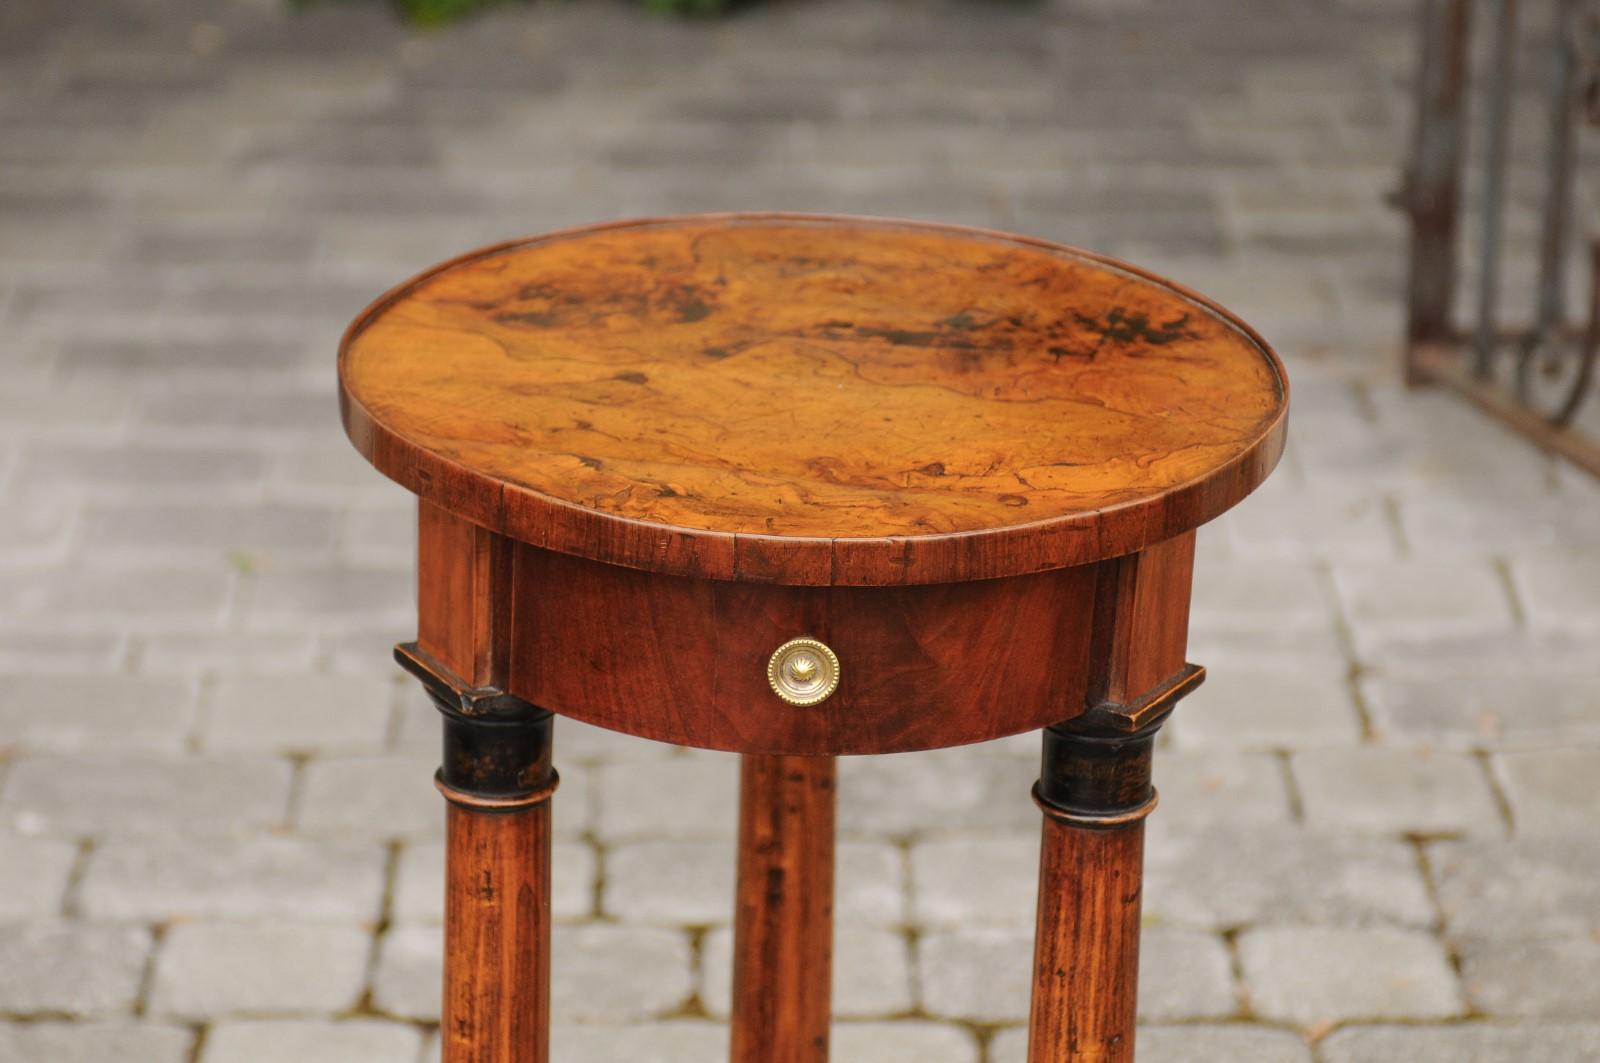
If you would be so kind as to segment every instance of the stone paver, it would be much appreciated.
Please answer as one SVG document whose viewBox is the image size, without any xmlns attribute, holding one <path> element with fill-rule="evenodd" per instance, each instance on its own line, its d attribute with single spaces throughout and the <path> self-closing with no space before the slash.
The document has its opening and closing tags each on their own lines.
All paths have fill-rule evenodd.
<svg viewBox="0 0 1600 1063">
<path fill-rule="evenodd" d="M 0 632 L 0 666 L 13 673 L 23 670 L 36 674 L 77 675 L 87 672 L 114 671 L 120 667 L 126 656 L 128 640 L 126 636 L 111 632 L 57 632 L 29 630 L 25 631 Z"/>
<path fill-rule="evenodd" d="M 363 630 L 388 623 L 401 628 L 411 626 L 414 604 L 411 586 L 403 568 L 353 568 L 324 565 L 300 567 L 274 566 L 253 574 L 245 587 L 241 609 L 245 626 L 253 632 L 317 632 L 340 633 Z"/>
<path fill-rule="evenodd" d="M 556 1026 L 552 1032 L 552 1057 L 573 1063 L 609 1063 L 624 1059 L 641 1063 L 697 1063 L 726 1054 L 728 1033 L 722 1025 L 693 1020 L 676 1020 L 659 1023 L 641 1023 L 626 1027 Z M 929 1063 L 978 1063 L 978 1042 L 963 1029 L 916 1021 L 835 1023 L 831 1033 L 831 1054 L 860 1063 L 897 1063 L 912 1059 Z M 437 1044 L 430 1046 L 430 1060 L 438 1060 Z"/>
<path fill-rule="evenodd" d="M 1407 391 L 1397 374 L 1406 227 L 1386 202 L 1409 138 L 1415 10 L 1379 0 L 987 3 L 752 3 L 724 22 L 663 21 L 628 3 L 514 4 L 426 35 L 397 23 L 387 3 L 110 0 L 101 4 L 0 4 L 0 591 L 0 1060 L 137 1060 L 436 1059 L 442 858 L 437 713 L 391 663 L 390 646 L 414 636 L 414 503 L 355 454 L 337 428 L 332 351 L 349 317 L 409 271 L 505 236 L 613 217 L 741 207 L 916 214 L 1076 241 L 1169 273 L 1235 309 L 1280 348 L 1292 377 L 1291 442 L 1272 481 L 1200 537 L 1190 651 L 1211 678 L 1178 712 L 1156 755 L 1162 803 L 1149 828 L 1141 1063 L 1587 1062 L 1597 1056 L 1599 718 L 1593 646 L 1600 629 L 1600 490 L 1444 393 Z M 1036 735 L 966 749 L 841 763 L 836 1057 L 868 1063 L 1021 1063 L 1038 841 Z M 723 1055 L 738 764 L 563 721 L 557 726 L 555 1058 L 563 1063 L 697 1063 Z M 1539 136 L 1517 137 L 1513 174 L 1537 183 Z"/>
<path fill-rule="evenodd" d="M 835 859 L 835 918 L 863 925 L 899 925 L 906 921 L 908 902 L 906 855 L 902 849 L 882 842 L 847 841 L 837 844 Z"/>
<path fill-rule="evenodd" d="M 568 719 L 561 718 L 555 721 L 556 747 L 561 751 L 559 756 L 563 764 L 604 762 L 616 763 L 673 758 L 680 752 L 677 748 L 612 731 Z M 430 741 L 435 740 L 434 728 L 430 725 L 427 736 Z M 429 716 L 433 715 L 430 705 Z"/>
<path fill-rule="evenodd" d="M 1142 933 L 1139 992 L 1139 1006 L 1141 1017 L 1153 1022 L 1227 1018 L 1237 1013 L 1238 1005 L 1227 948 L 1221 938 L 1211 934 L 1174 928 L 1146 927 Z"/>
<path fill-rule="evenodd" d="M 552 961 L 564 973 L 552 986 L 552 1015 L 555 1022 L 602 1023 L 634 1022 L 679 1011 L 694 990 L 689 935 L 660 928 L 591 924 L 582 926 L 557 926 L 553 932 Z M 374 1001 L 383 1012 L 423 1021 L 438 1021 L 443 934 L 437 926 L 408 926 L 391 929 L 382 939 L 374 989 Z"/>
<path fill-rule="evenodd" d="M 1476 1007 L 1487 1014 L 1521 1017 L 1541 1017 L 1572 1020 L 1592 1020 L 1600 1011 L 1600 930 L 1591 930 L 1587 935 L 1565 934 L 1557 936 L 1529 933 L 1508 936 L 1503 930 L 1493 934 L 1464 934 L 1452 938 L 1461 960 L 1461 972 L 1467 995 Z"/>
<path fill-rule="evenodd" d="M 1366 564 L 1346 563 L 1334 567 L 1334 580 L 1360 648 L 1369 650 L 1391 643 L 1425 643 L 1433 640 L 1509 632 L 1515 623 L 1510 598 L 1501 576 L 1487 563 L 1432 560 Z"/>
<path fill-rule="evenodd" d="M 909 945 L 904 934 L 893 930 L 839 923 L 834 932 L 833 1011 L 838 1018 L 877 1018 L 907 1012 L 913 1008 L 912 972 Z M 731 996 L 732 934 L 721 928 L 707 936 L 703 949 L 703 969 L 702 1001 L 708 1012 L 719 1017 L 726 1017 Z"/>
<path fill-rule="evenodd" d="M 266 634 L 223 631 L 140 634 L 134 640 L 141 667 L 152 674 L 187 677 L 240 674 L 253 675 L 286 673 L 302 676 L 312 672 L 316 665 L 316 640 L 309 633 L 283 632 Z"/>
<path fill-rule="evenodd" d="M 919 941 L 919 976 L 925 1007 L 931 1012 L 981 1023 L 1013 1022 L 1027 1019 L 1033 941 L 1030 930 L 977 927 L 932 932 Z M 1142 1013 L 1152 1020 L 1211 1019 L 1230 1017 L 1238 1008 L 1227 950 L 1219 937 L 1192 931 L 1147 927 L 1142 934 L 1139 990 Z"/>
<path fill-rule="evenodd" d="M 150 1008 L 154 1014 L 190 1020 L 237 1016 L 338 1012 L 353 1006 L 361 993 L 371 941 L 368 932 L 360 926 L 304 924 L 276 921 L 269 924 L 186 923 L 170 928 L 160 946 L 151 989 Z"/>
<path fill-rule="evenodd" d="M 356 677 L 295 674 L 257 675 L 241 673 L 225 677 L 209 694 L 204 712 L 203 742 L 206 749 L 278 752 L 379 751 L 387 738 L 394 690 L 393 682 Z"/>
<path fill-rule="evenodd" d="M 1361 685 L 1379 733 L 1404 741 L 1460 749 L 1526 748 L 1544 749 L 1576 742 L 1591 746 L 1600 743 L 1600 714 L 1596 713 L 1593 692 L 1583 668 L 1553 672 L 1537 658 L 1525 660 L 1520 674 L 1506 674 L 1501 664 L 1488 669 L 1469 666 L 1453 675 L 1372 676 Z"/>
<path fill-rule="evenodd" d="M 1226 752 L 1241 749 L 1290 750 L 1350 746 L 1361 737 L 1361 724 L 1342 665 L 1337 659 L 1325 663 L 1301 655 L 1276 667 L 1264 666 L 1257 660 L 1243 667 L 1232 664 L 1212 666 L 1202 687 L 1183 703 L 1183 711 L 1169 725 L 1178 748 Z"/>
<path fill-rule="evenodd" d="M 297 825 L 310 835 L 367 836 L 377 839 L 407 839 L 440 836 L 444 828 L 444 806 L 432 786 L 418 787 L 417 780 L 430 781 L 438 757 L 355 756 L 318 758 L 306 766 L 300 790 Z"/>
<path fill-rule="evenodd" d="M 737 822 L 738 769 L 736 757 L 711 754 L 667 760 L 602 766 L 597 773 L 599 810 L 596 828 L 600 838 L 608 843 L 647 838 L 733 838 Z"/>
<path fill-rule="evenodd" d="M 831 1034 L 830 1053 L 840 1059 L 858 1060 L 864 1063 L 896 1063 L 903 1060 L 926 1061 L 930 1063 L 978 1063 L 978 1043 L 969 1031 L 950 1025 L 911 1021 L 893 1022 L 847 1022 L 834 1024 Z"/>
<path fill-rule="evenodd" d="M 1265 753 L 1212 752 L 1196 753 L 1175 749 L 1161 754 L 1153 776 L 1161 800 L 1161 812 L 1166 828 L 1174 832 L 1199 831 L 1218 825 L 1266 827 L 1288 825 L 1293 817 L 1290 794 L 1281 760 Z"/>
<path fill-rule="evenodd" d="M 80 1016 L 127 1014 L 136 1001 L 152 939 L 148 929 L 126 925 L 44 920 L 0 926 L 0 1012 L 20 1015 L 65 1013 Z"/>
<path fill-rule="evenodd" d="M 1584 936 L 1600 932 L 1600 877 L 1593 874 L 1600 856 L 1600 838 L 1591 835 L 1570 837 L 1536 837 L 1502 841 L 1443 842 L 1428 847 L 1430 870 L 1448 928 L 1460 932 L 1516 936 L 1527 933 Z"/>
<path fill-rule="evenodd" d="M 680 1009 L 692 990 L 690 942 L 686 934 L 664 930 L 652 932 L 635 927 L 589 925 L 580 927 L 558 927 L 553 937 L 552 962 L 565 972 L 562 981 L 552 992 L 552 1014 L 557 1020 L 579 1022 L 615 1022 L 666 1014 Z"/>
<path fill-rule="evenodd" d="M 1402 1059 L 1412 1063 L 1518 1063 L 1535 1058 L 1543 1063 L 1584 1063 L 1600 1057 L 1600 1024 L 1531 1024 L 1503 1025 L 1475 1023 L 1455 1026 L 1357 1026 L 1335 1032 L 1320 1047 L 1326 1063 L 1386 1063 Z"/>
<path fill-rule="evenodd" d="M 67 842 L 0 836 L 0 922 L 43 919 L 62 914 L 66 889 L 79 855 L 78 846 Z"/>
<path fill-rule="evenodd" d="M 1147 919 L 1201 928 L 1230 929 L 1258 923 L 1390 923 L 1425 927 L 1435 916 L 1413 849 L 1404 843 L 1348 834 L 1313 835 L 1296 829 L 1215 830 L 1204 832 L 1178 832 L 1154 825 L 1148 835 L 1144 908 Z M 1159 809 L 1153 823 L 1160 825 Z"/>
<path fill-rule="evenodd" d="M 1481 764 L 1475 757 L 1443 752 L 1352 747 L 1299 754 L 1292 761 L 1307 823 L 1315 827 L 1369 833 L 1408 834 L 1503 834 L 1506 828 Z"/>
<path fill-rule="evenodd" d="M 1311 1063 L 1310 1051 L 1301 1037 L 1286 1031 L 1239 1025 L 1196 1024 L 1170 1027 L 1142 1027 L 1137 1031 L 1136 1048 L 1140 1063 Z M 1026 1063 L 1027 1041 L 1025 1031 L 1017 1029 L 1000 1032 L 990 1047 L 989 1063 Z"/>
<path fill-rule="evenodd" d="M 1238 943 L 1241 966 L 1251 1007 L 1260 1017 L 1307 1027 L 1345 1020 L 1398 1018 L 1441 1019 L 1463 1014 L 1465 1005 L 1445 952 L 1434 938 L 1421 931 L 1386 928 L 1355 929 L 1287 927 L 1263 927 L 1242 933 Z"/>
<path fill-rule="evenodd" d="M 1600 561 L 1586 555 L 1570 553 L 1551 556 L 1547 554 L 1518 557 L 1512 564 L 1511 570 L 1520 601 L 1531 628 L 1566 634 L 1600 634 Z"/>
<path fill-rule="evenodd" d="M 1560 498 L 1533 493 L 1510 506 L 1498 486 L 1467 482 L 1454 485 L 1451 490 L 1435 491 L 1404 498 L 1399 505 L 1402 534 L 1408 542 L 1424 547 L 1432 557 L 1456 556 L 1468 560 L 1485 554 L 1502 556 L 1519 553 L 1560 552 L 1582 544 L 1593 531 L 1585 528 L 1581 514 Z"/>
<path fill-rule="evenodd" d="M 85 569 L 68 581 L 50 569 L 38 568 L 14 572 L 0 572 L 0 629 L 21 629 L 28 632 L 80 633 L 86 630 L 117 632 L 136 627 L 143 632 L 209 629 L 223 622 L 235 584 L 230 572 L 185 568 L 140 567 L 125 569 Z"/>
<path fill-rule="evenodd" d="M 988 924 L 1031 926 L 1035 915 L 1040 842 L 1036 836 L 1010 838 L 943 839 L 919 843 L 911 849 L 911 917 L 920 925 L 934 927 Z"/>
<path fill-rule="evenodd" d="M 1518 831 L 1525 834 L 1561 837 L 1585 835 L 1593 830 L 1593 790 L 1600 773 L 1600 748 L 1510 752 L 1495 758 Z"/>
<path fill-rule="evenodd" d="M 991 927 L 973 927 L 927 933 L 919 940 L 918 957 L 923 1004 L 929 1012 L 980 1023 L 1014 1022 L 1026 1017 L 1028 994 L 1031 983 L 1031 937 L 1024 931 Z"/>
<path fill-rule="evenodd" d="M 623 1059 L 640 1063 L 698 1063 L 725 1055 L 728 1035 L 725 1026 L 690 1019 L 619 1027 L 556 1025 L 552 1032 L 552 1057 L 573 1063 L 611 1063 Z M 830 1051 L 833 1056 L 859 1063 L 900 1063 L 911 1060 L 928 1063 L 978 1063 L 978 1042 L 969 1032 L 958 1027 L 910 1020 L 894 1022 L 836 1022 L 831 1030 Z M 430 1060 L 438 1060 L 437 1044 L 430 1046 Z"/>
<path fill-rule="evenodd" d="M 1387 561 L 1397 557 L 1398 541 L 1383 495 L 1370 491 L 1326 492 L 1310 491 L 1289 476 L 1271 478 L 1249 503 L 1223 518 L 1223 531 L 1238 557 L 1293 561 L 1346 559 Z M 1293 398 L 1297 418 L 1307 406 L 1306 390 L 1297 386 Z M 1345 385 L 1344 394 L 1353 395 L 1355 388 Z"/>
<path fill-rule="evenodd" d="M 424 1036 L 415 1026 L 366 1019 L 340 1020 L 233 1020 L 216 1023 L 209 1033 L 199 1063 L 406 1063 L 419 1058 Z"/>
<path fill-rule="evenodd" d="M 194 1036 L 190 1029 L 143 1020 L 117 1020 L 77 1022 L 44 1022 L 24 1024 L 0 1025 L 0 1058 L 25 1063 L 44 1061 L 51 1063 L 103 1063 L 114 1060 L 136 1060 L 140 1063 L 189 1063 Z"/>
<path fill-rule="evenodd" d="M 405 925 L 390 928 L 380 939 L 377 961 L 372 980 L 372 995 L 375 1006 L 383 1013 L 427 1021 L 437 1021 L 440 1013 L 441 982 L 438 970 L 443 958 L 442 928 L 435 925 Z"/>
<path fill-rule="evenodd" d="M 711 841 L 643 842 L 613 847 L 607 853 L 602 909 L 607 915 L 627 921 L 671 925 L 710 925 L 728 921 L 734 880 L 734 847 L 732 841 Z"/>
<path fill-rule="evenodd" d="M 380 917 L 387 855 L 382 846 L 281 837 L 221 839 L 174 836 L 161 839 L 113 839 L 94 848 L 76 896 L 78 911 L 92 918 L 159 922 L 200 919 L 269 919 L 342 922 L 375 921 Z"/>
<path fill-rule="evenodd" d="M 333 545 L 337 524 L 334 510 L 281 504 L 265 506 L 91 504 L 83 511 L 79 533 L 83 546 L 101 559 L 192 561 L 203 558 L 208 550 L 221 550 L 224 557 L 234 553 L 261 556 L 327 553 Z"/>
<path fill-rule="evenodd" d="M 642 1023 L 627 1027 L 557 1026 L 552 1035 L 552 1058 L 583 1060 L 649 1060 L 653 1063 L 691 1063 L 720 1056 L 726 1052 L 727 1034 L 721 1026 L 701 1021 L 689 1020 L 659 1023 Z"/>
<path fill-rule="evenodd" d="M 193 728 L 195 693 L 191 684 L 165 679 L 107 675 L 75 676 L 18 676 L 0 687 L 0 733 L 25 750 L 58 753 L 91 752 L 113 738 L 119 750 L 181 753 Z"/>
<path fill-rule="evenodd" d="M 733 840 L 638 842 L 608 848 L 602 907 L 606 915 L 627 922 L 660 923 L 670 925 L 712 925 L 730 922 L 736 865 Z M 888 845 L 846 841 L 837 846 L 835 857 L 835 917 L 841 921 L 864 924 L 897 924 L 903 920 L 904 898 L 902 854 Z"/>
<path fill-rule="evenodd" d="M 437 837 L 444 831 L 444 804 L 431 782 L 439 757 L 434 755 L 322 757 L 308 764 L 300 793 L 298 826 L 308 834 L 323 836 L 410 839 Z M 552 804 L 555 830 L 562 835 L 577 835 L 587 828 L 587 775 L 581 767 L 562 769 L 560 789 Z"/>
<path fill-rule="evenodd" d="M 293 768 L 286 760 L 258 757 L 176 758 L 124 757 L 98 752 L 77 757 L 31 757 L 12 764 L 0 802 L 0 825 L 23 834 L 71 837 L 107 834 L 162 838 L 177 833 L 227 835 L 262 831 L 280 825 L 285 817 Z"/>
<path fill-rule="evenodd" d="M 1329 619 L 1327 593 L 1315 566 L 1304 562 L 1241 560 L 1196 566 L 1192 610 L 1192 626 L 1204 629 L 1244 629 L 1315 630 L 1326 626 Z"/>
<path fill-rule="evenodd" d="M 915 834 L 995 832 L 1030 835 L 1038 830 L 1038 813 L 1028 794 L 1037 774 L 1037 757 L 998 756 L 981 758 L 954 751 L 847 758 L 840 764 L 838 790 L 838 825 L 843 835 L 885 835 L 898 837 Z"/>
</svg>

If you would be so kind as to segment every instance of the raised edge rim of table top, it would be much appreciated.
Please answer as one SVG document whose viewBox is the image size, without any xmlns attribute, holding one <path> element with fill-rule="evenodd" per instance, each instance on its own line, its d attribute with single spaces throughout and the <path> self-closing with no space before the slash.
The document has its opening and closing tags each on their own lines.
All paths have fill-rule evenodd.
<svg viewBox="0 0 1600 1063">
<path fill-rule="evenodd" d="M 968 227 L 897 219 L 774 212 L 757 212 L 645 218 L 580 227 L 511 240 L 472 251 L 415 275 L 378 298 L 351 323 L 339 346 L 340 409 L 346 432 L 355 446 L 376 468 L 422 498 L 479 525 L 532 545 L 635 569 L 697 578 L 808 586 L 890 586 L 1000 578 L 1088 563 L 1136 552 L 1215 518 L 1250 493 L 1275 468 L 1285 442 L 1289 387 L 1280 359 L 1253 329 L 1213 301 L 1157 275 L 1103 255 L 1040 239 Z M 1232 456 L 1189 479 L 1122 502 L 1002 526 L 915 534 L 859 535 L 772 534 L 745 529 L 725 530 L 637 518 L 579 504 L 454 460 L 444 447 L 426 445 L 388 426 L 353 393 L 348 374 L 351 347 L 391 308 L 441 275 L 510 253 L 627 231 L 695 227 L 785 226 L 793 224 L 863 232 L 905 232 L 1000 244 L 1061 257 L 1147 285 L 1205 312 L 1258 352 L 1276 386 L 1277 406 Z"/>
</svg>

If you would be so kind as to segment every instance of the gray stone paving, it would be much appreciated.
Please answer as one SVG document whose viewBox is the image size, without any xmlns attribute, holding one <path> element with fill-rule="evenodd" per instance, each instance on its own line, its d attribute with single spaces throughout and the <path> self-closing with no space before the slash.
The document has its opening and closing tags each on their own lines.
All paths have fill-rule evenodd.
<svg viewBox="0 0 1600 1063">
<path fill-rule="evenodd" d="M 1413 4 L 1389 0 L 772 2 L 716 24 L 663 22 L 617 0 L 517 6 L 439 33 L 411 34 L 375 2 L 330 3 L 297 13 L 279 0 L 21 0 L 0 5 L 0 754 L 0 1061 L 7 1063 L 419 1063 L 437 1057 L 440 844 L 433 713 L 386 652 L 411 632 L 412 512 L 406 495 L 371 472 L 338 433 L 332 350 L 346 320 L 410 270 L 491 239 L 589 220 L 683 210 L 769 207 L 920 215 L 1028 231 L 1123 255 L 1202 289 L 1252 320 L 1286 355 L 1296 394 L 1289 454 L 1269 486 L 1202 534 L 1191 651 L 1213 678 L 1177 715 L 1157 757 L 1164 804 L 1150 825 L 1142 1063 L 1589 1063 L 1600 1058 L 1600 653 L 1600 491 L 1444 396 L 1405 394 L 1395 362 L 1405 232 L 1384 205 L 1408 132 Z M 1032 738 L 957 751 L 846 762 L 841 774 L 836 1058 L 849 1062 L 1022 1063 L 1036 843 Z M 701 1063 L 723 1051 L 736 763 L 563 724 L 558 731 L 555 1059 Z"/>
</svg>

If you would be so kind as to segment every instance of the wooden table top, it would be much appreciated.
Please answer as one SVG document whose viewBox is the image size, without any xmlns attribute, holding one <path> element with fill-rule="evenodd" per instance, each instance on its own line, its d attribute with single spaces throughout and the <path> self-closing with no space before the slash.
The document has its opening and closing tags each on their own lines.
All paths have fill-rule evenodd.
<svg viewBox="0 0 1600 1063">
<path fill-rule="evenodd" d="M 721 215 L 663 219 L 573 230 L 483 249 L 433 269 L 389 292 L 354 321 L 340 349 L 341 406 L 351 440 L 383 472 L 437 505 L 526 542 L 627 567 L 710 578 L 807 585 L 894 585 L 1010 576 L 1124 555 L 1213 519 L 1263 481 L 1282 451 L 1288 386 L 1278 358 L 1247 326 L 1201 297 L 1125 265 L 1060 245 L 977 230 L 884 220 L 774 215 Z"/>
</svg>

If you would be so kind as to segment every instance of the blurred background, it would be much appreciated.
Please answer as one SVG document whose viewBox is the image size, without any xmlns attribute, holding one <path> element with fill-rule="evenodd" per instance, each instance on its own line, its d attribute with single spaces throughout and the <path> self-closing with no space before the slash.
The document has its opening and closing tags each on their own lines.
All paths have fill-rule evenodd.
<svg viewBox="0 0 1600 1063">
<path fill-rule="evenodd" d="M 573 223 L 676 211 L 767 208 L 909 215 L 1017 230 L 1120 255 L 1215 297 L 1258 327 L 1286 358 L 1294 390 L 1289 455 L 1263 491 L 1201 534 L 1191 656 L 1212 674 L 1163 735 L 1145 898 L 1141 1063 L 1594 1063 L 1600 1051 L 1600 486 L 1570 463 L 1554 460 L 1447 389 L 1405 390 L 1407 222 L 1388 202 L 1410 149 L 1422 5 L 1398 0 L 769 0 L 708 20 L 666 17 L 624 0 L 516 3 L 424 32 L 378 1 L 7 0 L 0 13 L 0 1059 L 10 1063 L 413 1063 L 437 1052 L 442 805 L 432 786 L 438 720 L 388 650 L 413 634 L 413 500 L 358 459 L 337 426 L 333 353 L 343 325 L 376 294 L 415 270 L 479 244 Z M 1037 851 L 1036 735 L 956 751 L 852 760 L 841 766 L 835 1057 L 845 1063 L 1022 1063 Z M 557 726 L 555 1060 L 701 1063 L 724 1055 L 736 767 L 731 757 L 664 748 L 562 722 Z M 1508 253 L 1534 247 L 1546 165 L 1537 48 L 1555 4 L 1526 2 L 1527 49 L 1510 112 Z M 1531 308 L 1532 266 L 1507 265 L 1507 317 Z"/>
</svg>

